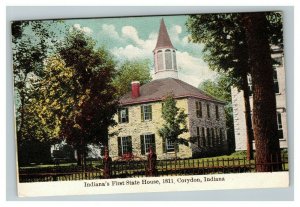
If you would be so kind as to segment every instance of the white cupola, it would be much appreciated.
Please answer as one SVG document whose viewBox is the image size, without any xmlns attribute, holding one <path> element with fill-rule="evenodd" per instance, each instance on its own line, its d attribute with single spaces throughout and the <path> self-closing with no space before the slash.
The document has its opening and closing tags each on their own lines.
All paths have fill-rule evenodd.
<svg viewBox="0 0 300 207">
<path fill-rule="evenodd" d="M 154 57 L 154 79 L 173 78 L 178 79 L 177 65 L 176 56 L 176 50 L 173 46 L 169 36 L 163 19 L 162 18 L 160 25 L 159 33 L 156 46 L 154 50 L 153 49 Z"/>
</svg>

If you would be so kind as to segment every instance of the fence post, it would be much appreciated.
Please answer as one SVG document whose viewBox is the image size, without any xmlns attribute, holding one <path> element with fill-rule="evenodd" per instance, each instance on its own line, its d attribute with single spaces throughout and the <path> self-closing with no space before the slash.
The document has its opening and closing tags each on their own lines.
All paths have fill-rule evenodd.
<svg viewBox="0 0 300 207">
<path fill-rule="evenodd" d="M 150 145 L 149 151 L 147 163 L 147 172 L 146 176 L 155 176 L 156 174 L 156 166 L 157 156 L 153 151 L 151 146 Z"/>
<path fill-rule="evenodd" d="M 104 164 L 103 177 L 106 179 L 111 178 L 111 162 L 112 160 L 110 156 L 109 158 L 109 152 L 106 146 L 105 149 L 103 163 Z"/>
</svg>

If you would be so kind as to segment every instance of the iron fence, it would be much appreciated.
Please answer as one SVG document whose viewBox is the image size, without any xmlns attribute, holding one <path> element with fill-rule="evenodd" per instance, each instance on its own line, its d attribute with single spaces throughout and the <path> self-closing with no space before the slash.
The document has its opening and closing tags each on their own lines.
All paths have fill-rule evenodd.
<svg viewBox="0 0 300 207">
<path fill-rule="evenodd" d="M 135 177 L 158 176 L 196 175 L 213 174 L 238 173 L 243 173 L 256 172 L 257 167 L 261 165 L 269 166 L 269 172 L 278 171 L 288 171 L 288 160 L 287 155 L 282 155 L 282 157 L 275 159 L 271 159 L 271 162 L 262 164 L 256 162 L 256 159 L 252 160 L 248 160 L 245 158 L 229 158 L 215 159 L 211 158 L 195 159 L 160 160 L 152 159 L 142 160 L 136 161 L 132 160 L 120 161 L 109 161 L 105 166 L 105 162 L 104 162 L 96 167 L 90 166 L 85 167 L 69 166 L 64 167 L 60 166 L 44 168 L 20 169 L 19 172 L 19 182 L 39 182 L 58 181 L 81 180 L 87 180 L 109 178 L 130 178 Z"/>
</svg>

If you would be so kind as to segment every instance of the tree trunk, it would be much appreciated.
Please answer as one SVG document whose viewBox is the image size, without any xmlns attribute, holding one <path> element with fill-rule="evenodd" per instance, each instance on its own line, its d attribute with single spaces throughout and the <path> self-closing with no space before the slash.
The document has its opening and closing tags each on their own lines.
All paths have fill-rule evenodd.
<svg viewBox="0 0 300 207">
<path fill-rule="evenodd" d="M 279 140 L 277 136 L 276 104 L 274 89 L 273 74 L 273 70 L 271 62 L 271 56 L 270 47 L 266 33 L 267 23 L 265 13 L 243 13 L 243 22 L 246 32 L 246 36 L 249 52 L 252 79 L 253 83 L 253 124 L 256 152 L 256 164 L 257 162 L 256 170 L 259 172 L 266 172 L 274 170 L 274 166 L 269 164 L 275 157 L 280 159 L 280 153 Z"/>
<path fill-rule="evenodd" d="M 247 73 L 244 73 L 242 76 L 242 84 L 244 100 L 245 108 L 245 113 L 246 127 L 247 153 L 247 160 L 252 160 L 253 158 L 253 141 L 254 139 L 252 127 L 251 112 L 249 97 L 249 91 L 248 86 Z"/>
<path fill-rule="evenodd" d="M 78 147 L 76 153 L 77 151 L 77 164 L 78 166 L 82 166 L 82 156 L 80 147 Z"/>
</svg>

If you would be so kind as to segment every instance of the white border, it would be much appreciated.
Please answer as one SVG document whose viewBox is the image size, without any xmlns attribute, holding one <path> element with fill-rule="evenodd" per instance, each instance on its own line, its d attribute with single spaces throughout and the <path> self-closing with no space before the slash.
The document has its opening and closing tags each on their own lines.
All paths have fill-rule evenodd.
<svg viewBox="0 0 300 207">
<path fill-rule="evenodd" d="M 186 0 L 179 3 L 183 6 L 190 5 L 195 6 L 199 4 L 209 6 L 243 6 L 247 5 L 254 6 L 295 6 L 295 20 L 300 19 L 299 1 L 287 0 L 288 1 L 277 0 L 267 1 L 269 0 L 235 1 L 215 0 L 213 1 L 209 0 L 195 1 Z M 87 0 L 83 1 L 74 0 L 69 3 L 68 0 L 62 1 L 55 0 L 31 1 L 27 0 L 25 4 L 23 0 L 16 1 L 14 0 L 2 0 L 0 3 L 1 7 L 0 14 L 0 21 L 1 25 L 5 25 L 6 10 L 5 6 L 36 5 L 52 6 L 67 5 L 83 5 L 87 6 L 102 5 L 119 5 L 124 4 L 125 1 L 109 1 L 105 2 L 96 0 L 92 1 Z M 5 125 L 6 121 L 4 117 L 6 109 L 6 105 L 3 97 L 5 97 L 6 76 L 4 71 L 6 58 L 5 47 L 3 43 L 5 40 L 7 32 L 6 30 L 1 30 L 0 34 L 1 40 L 1 47 L 0 64 L 2 64 L 0 76 L 0 94 L 2 98 L 1 101 L 1 129 L 2 134 L 5 134 Z M 176 199 L 176 196 L 180 197 L 182 194 L 182 200 L 186 200 L 183 197 L 189 195 L 184 193 L 180 194 L 172 193 L 174 194 L 140 194 L 140 196 L 117 196 L 123 200 L 150 200 L 161 200 L 159 195 L 161 195 L 162 200 L 171 200 Z M 263 206 L 299 206 L 299 201 L 298 197 L 294 197 L 298 202 L 284 202 L 244 203 L 238 202 L 223 204 L 222 205 L 235 206 Z M 263 195 L 268 196 L 268 192 L 274 196 L 274 200 L 281 195 L 282 191 L 264 190 L 257 190 L 257 193 L 253 195 L 253 191 L 245 191 L 243 200 L 257 200 L 259 195 Z M 25 202 L 27 203 L 13 202 L 7 203 L 4 196 L 6 191 L 2 186 L 1 191 L 1 206 L 16 206 L 25 205 L 30 206 L 51 205 L 59 205 L 59 203 L 42 203 Z M 154 0 L 141 3 L 141 0 L 135 1 L 136 3 L 131 3 L 134 1 L 127 0 L 125 4 L 128 5 L 146 5 L 150 3 L 152 5 L 176 5 L 180 1 L 169 1 Z M 114 200 L 118 197 L 65 197 L 65 200 Z M 220 191 L 225 195 L 229 196 L 229 200 L 240 200 L 240 194 L 236 191 Z M 5 148 L 5 139 L 0 139 L 2 148 L 1 153 L 4 153 L 0 157 L 2 163 L 6 163 Z M 295 23 L 295 48 L 299 48 L 299 25 Z M 70 203 L 67 205 L 79 206 L 86 205 L 95 206 L 99 206 L 99 204 L 94 202 L 85 203 L 85 204 L 74 202 Z M 150 204 L 132 203 L 124 203 L 123 201 L 122 206 L 147 206 Z M 297 115 L 299 114 L 299 109 L 295 107 L 295 126 L 299 123 L 299 119 Z M 222 204 L 217 202 L 209 203 L 206 202 L 200 205 L 210 206 L 218 206 Z M 4 170 L 0 171 L 1 179 L 1 183 L 5 183 L 6 178 Z M 295 163 L 299 163 L 299 151 L 295 151 Z M 299 105 L 299 93 L 295 98 L 296 106 Z M 295 68 L 299 68 L 299 58 L 295 60 Z M 295 70 L 295 78 L 299 77 L 299 70 Z M 300 81 L 295 82 L 295 88 L 299 88 Z M 207 195 L 205 191 L 194 198 L 196 199 L 202 195 Z M 295 146 L 299 146 L 299 139 L 295 139 Z M 299 172 L 299 165 L 295 165 L 295 172 Z M 188 204 L 191 206 L 200 206 L 194 202 Z M 299 137 L 299 131 L 295 131 L 295 137 Z M 297 49 L 294 56 L 299 57 L 299 53 Z M 295 188 L 295 196 L 299 192 L 298 188 Z M 295 177 L 295 183 L 299 183 L 298 177 Z M 220 195 L 217 191 L 211 194 Z M 56 197 L 50 200 L 60 200 Z M 173 203 L 168 204 L 173 206 L 177 204 Z M 109 206 L 113 203 L 104 204 Z M 7 183 L 9 187 L 12 183 Z M 166 6 L 165 11 L 169 10 Z M 42 198 L 37 200 L 44 200 Z M 65 205 L 66 203 L 61 204 Z"/>
</svg>

